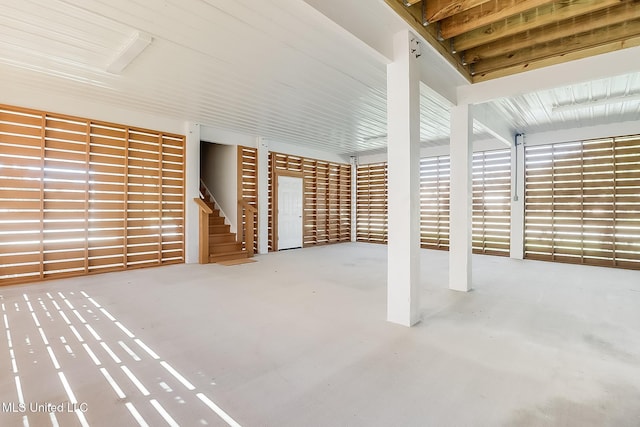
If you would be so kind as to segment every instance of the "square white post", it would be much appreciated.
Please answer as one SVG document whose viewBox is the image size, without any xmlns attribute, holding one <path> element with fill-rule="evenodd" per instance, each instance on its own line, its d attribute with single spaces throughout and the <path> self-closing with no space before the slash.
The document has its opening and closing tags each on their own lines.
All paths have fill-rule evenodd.
<svg viewBox="0 0 640 427">
<path fill-rule="evenodd" d="M 524 223 L 525 181 L 524 136 L 520 134 L 516 136 L 516 141 L 511 150 L 511 158 L 512 192 L 511 209 L 510 258 L 520 259 L 524 259 Z"/>
<path fill-rule="evenodd" d="M 420 245 L 419 214 L 419 98 L 419 71 L 416 55 L 411 51 L 417 39 L 411 32 L 404 31 L 394 36 L 394 61 L 387 66 L 387 111 L 388 133 L 388 246 L 387 317 L 388 321 L 406 326 L 411 326 L 420 321 L 419 307 Z"/>
<path fill-rule="evenodd" d="M 449 289 L 466 292 L 472 288 L 472 161 L 473 151 L 472 147 L 473 119 L 471 109 L 467 103 L 451 108 L 450 155 L 451 159 L 450 172 L 450 242 L 449 265 Z"/>
<path fill-rule="evenodd" d="M 187 122 L 185 126 L 186 141 L 185 156 L 185 224 L 184 228 L 185 238 L 185 263 L 199 263 L 199 209 L 194 199 L 199 197 L 200 179 L 200 125 L 196 123 Z"/>
<path fill-rule="evenodd" d="M 264 254 L 268 253 L 268 183 L 269 175 L 268 161 L 269 145 L 267 141 L 260 136 L 257 140 L 257 175 L 258 183 L 257 187 L 258 197 L 258 254 Z"/>
</svg>

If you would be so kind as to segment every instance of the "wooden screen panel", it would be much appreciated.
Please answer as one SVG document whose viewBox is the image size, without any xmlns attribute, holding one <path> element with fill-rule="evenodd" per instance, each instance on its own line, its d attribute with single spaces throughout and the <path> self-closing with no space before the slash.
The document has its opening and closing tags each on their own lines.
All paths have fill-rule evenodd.
<svg viewBox="0 0 640 427">
<path fill-rule="evenodd" d="M 44 229 L 43 252 L 43 278 L 52 278 L 86 273 L 88 216 L 88 171 L 89 151 L 87 121 L 79 119 L 68 119 L 47 114 L 45 127 L 44 166 L 44 209 L 43 213 Z"/>
<path fill-rule="evenodd" d="M 640 269 L 640 135 L 625 137 L 615 138 L 614 152 L 615 160 L 614 166 L 615 178 L 615 214 L 614 219 L 615 233 L 614 250 L 616 266 L 625 268 Z"/>
<path fill-rule="evenodd" d="M 269 248 L 273 251 L 273 223 L 274 219 L 273 190 L 272 185 L 276 171 L 285 171 L 302 172 L 304 179 L 304 207 L 303 238 L 304 246 L 309 246 L 350 241 L 351 227 L 351 168 L 349 164 L 336 163 L 278 153 L 269 152 L 270 177 L 269 184 Z"/>
<path fill-rule="evenodd" d="M 474 253 L 479 253 L 491 255 L 510 256 L 511 174 L 511 151 L 507 149 L 474 153 L 473 160 L 473 233 L 472 239 Z"/>
<path fill-rule="evenodd" d="M 90 120 L 0 105 L 0 262 L 0 284 L 5 284 L 123 269 L 135 266 L 154 265 L 184 261 L 184 137 L 96 122 Z"/>
<path fill-rule="evenodd" d="M 43 135 L 43 114 L 36 112 L 21 111 L 0 107 L 0 283 L 6 284 L 41 279 L 42 251 L 42 203 L 43 184 L 42 175 L 44 142 Z"/>
<path fill-rule="evenodd" d="M 640 265 L 640 201 L 637 196 L 640 192 L 640 137 L 632 136 L 621 138 L 613 138 L 530 147 L 526 147 L 526 176 L 525 257 L 533 259 L 638 269 Z"/>
<path fill-rule="evenodd" d="M 475 153 L 473 160 L 473 252 L 478 253 L 508 256 L 510 239 L 510 195 L 511 187 L 509 150 L 492 151 Z M 450 207 L 450 156 L 440 156 L 420 159 L 420 239 L 422 248 L 449 250 Z M 358 241 L 381 243 L 387 243 L 387 163 L 358 166 L 357 185 L 357 216 L 358 220 L 357 237 Z"/>
<path fill-rule="evenodd" d="M 445 156 L 420 158 L 420 239 L 422 248 L 449 250 L 449 214 L 450 192 L 450 156 Z"/>
<path fill-rule="evenodd" d="M 126 251 L 125 247 L 126 225 L 126 203 L 127 199 L 126 186 L 127 132 L 125 128 L 92 123 L 90 131 L 89 191 L 88 272 L 101 272 L 124 269 L 126 265 Z"/>
<path fill-rule="evenodd" d="M 138 266 L 146 266 L 158 264 L 161 258 L 159 242 L 161 241 L 161 216 L 160 212 L 162 199 L 161 188 L 161 174 L 159 136 L 149 133 L 130 130 L 128 135 L 127 164 L 127 231 L 126 235 L 127 267 Z"/>
<path fill-rule="evenodd" d="M 388 187 L 387 162 L 382 163 L 363 165 L 358 165 L 357 169 L 356 188 L 357 192 L 356 203 L 356 216 L 357 220 L 356 237 L 357 241 L 386 244 L 388 240 L 387 220 L 388 210 L 387 206 L 388 200 Z"/>
<path fill-rule="evenodd" d="M 258 168 L 257 159 L 258 153 L 257 148 L 238 146 L 238 177 L 237 181 L 238 189 L 238 199 L 245 199 L 252 207 L 258 208 Z M 256 215 L 254 222 L 254 252 L 257 253 L 258 249 L 258 220 Z M 246 225 L 246 215 L 243 210 L 238 209 L 238 224 Z"/>
<path fill-rule="evenodd" d="M 185 187 L 184 183 L 185 177 L 184 169 L 185 165 L 184 154 L 184 138 L 162 134 L 162 157 L 161 168 L 162 196 L 160 209 L 161 213 L 161 247 L 160 262 L 164 264 L 180 263 L 184 262 L 184 248 L 185 244 L 184 223 Z"/>
</svg>

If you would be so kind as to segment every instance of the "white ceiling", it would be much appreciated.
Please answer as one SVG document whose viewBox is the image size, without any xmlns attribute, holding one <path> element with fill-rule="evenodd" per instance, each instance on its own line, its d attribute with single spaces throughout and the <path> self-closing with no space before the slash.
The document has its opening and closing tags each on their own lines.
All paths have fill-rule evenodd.
<svg viewBox="0 0 640 427">
<path fill-rule="evenodd" d="M 397 31 L 398 18 L 389 18 L 379 27 L 380 17 L 393 14 L 380 0 L 340 0 L 358 12 L 360 5 L 368 6 L 371 14 L 361 13 L 356 25 L 348 31 L 302 0 L 40 0 L 3 0 L 0 4 L 0 85 L 41 90 L 42 97 L 62 94 L 80 99 L 92 99 L 126 111 L 136 111 L 290 143 L 341 154 L 384 149 L 386 145 L 386 65 L 389 34 L 381 36 L 377 32 Z M 591 118 L 573 113 L 549 114 L 548 106 L 598 98 L 606 91 L 611 96 L 640 90 L 640 80 L 636 74 L 625 81 L 613 79 L 609 82 L 595 83 L 498 101 L 495 105 L 513 127 L 525 131 L 577 125 Z M 421 138 L 423 142 L 437 144 L 449 138 L 449 102 L 423 84 L 421 91 Z M 152 44 L 119 75 L 106 72 L 107 65 L 137 31 L 153 36 Z M 432 74 L 426 81 L 441 85 L 450 82 L 459 84 L 462 79 L 445 65 L 432 63 L 424 54 L 423 74 Z M 639 102 L 592 110 L 594 115 L 604 112 L 603 121 L 612 115 L 627 117 L 637 115 Z M 337 0 L 322 0 L 325 7 L 337 4 Z M 338 23 L 348 28 L 349 20 L 343 20 Z M 376 51 L 376 43 L 382 43 L 386 46 Z"/>
</svg>

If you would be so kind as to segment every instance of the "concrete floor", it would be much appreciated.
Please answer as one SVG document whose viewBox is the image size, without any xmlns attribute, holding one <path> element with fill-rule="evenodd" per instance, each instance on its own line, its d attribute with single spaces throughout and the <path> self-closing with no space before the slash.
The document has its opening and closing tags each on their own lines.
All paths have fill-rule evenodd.
<svg viewBox="0 0 640 427">
<path fill-rule="evenodd" d="M 226 267 L 218 265 L 180 265 L 0 288 L 6 338 L 0 338 L 0 399 L 4 404 L 0 419 L 1 426 L 88 425 L 206 425 L 292 426 L 640 426 L 640 272 L 474 256 L 474 291 L 465 294 L 447 290 L 448 253 L 422 250 L 423 322 L 411 329 L 385 322 L 386 246 L 353 243 L 289 251 L 257 257 L 257 263 Z M 79 404 L 53 416 L 45 410 L 29 411 L 30 402 L 56 404 L 75 400 Z M 17 377 L 27 411 L 11 413 L 5 403 L 19 403 Z"/>
</svg>

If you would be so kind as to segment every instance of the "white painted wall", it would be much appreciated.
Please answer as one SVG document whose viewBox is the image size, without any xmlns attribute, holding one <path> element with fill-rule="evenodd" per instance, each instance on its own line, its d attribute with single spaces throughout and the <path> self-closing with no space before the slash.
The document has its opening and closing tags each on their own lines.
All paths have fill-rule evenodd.
<svg viewBox="0 0 640 427">
<path fill-rule="evenodd" d="M 231 232 L 237 232 L 237 146 L 233 145 L 214 144 L 205 142 L 201 144 L 202 149 L 201 158 L 202 166 L 201 170 L 202 178 L 226 216 L 228 222 L 231 226 Z"/>
<path fill-rule="evenodd" d="M 256 147 L 256 137 L 250 135 L 229 131 L 218 129 L 208 126 L 201 126 L 201 141 L 204 141 L 212 143 L 227 145 L 238 145 L 250 147 Z"/>
<path fill-rule="evenodd" d="M 349 163 L 350 159 L 349 155 L 341 155 L 329 152 L 314 149 L 302 146 L 270 140 L 268 140 L 269 151 L 299 156 L 331 162 L 345 163 Z"/>
<path fill-rule="evenodd" d="M 503 149 L 507 148 L 504 143 L 496 139 L 491 139 L 487 140 L 482 140 L 474 141 L 473 146 L 473 151 L 478 152 Z M 420 158 L 443 156 L 444 155 L 449 155 L 449 144 L 433 147 L 424 147 L 420 149 Z M 360 165 L 378 163 L 387 161 L 387 152 L 382 153 L 368 154 L 357 156 L 357 162 Z"/>
<path fill-rule="evenodd" d="M 178 119 L 149 114 L 112 105 L 107 105 L 99 100 L 83 97 L 77 97 L 50 91 L 43 95 L 42 91 L 32 88 L 7 84 L 2 84 L 0 92 L 0 103 L 19 107 L 35 109 L 55 113 L 74 116 L 124 125 L 183 135 L 185 134 L 185 121 Z"/>
<path fill-rule="evenodd" d="M 568 142 L 584 140 L 602 138 L 640 134 L 640 121 L 628 121 L 626 122 L 615 123 L 604 125 L 590 126 L 571 129 L 536 133 L 527 133 L 525 136 L 525 146 L 540 145 L 563 142 Z"/>
</svg>

